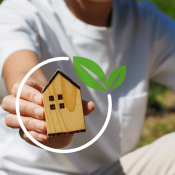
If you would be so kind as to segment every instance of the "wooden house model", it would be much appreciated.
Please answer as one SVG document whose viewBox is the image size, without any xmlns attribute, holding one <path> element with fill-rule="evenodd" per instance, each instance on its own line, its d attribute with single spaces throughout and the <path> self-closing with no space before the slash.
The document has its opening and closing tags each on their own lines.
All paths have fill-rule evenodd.
<svg viewBox="0 0 175 175">
<path fill-rule="evenodd" d="M 81 95 L 80 86 L 58 69 L 55 73 L 42 91 L 43 95 L 45 114 L 45 118 L 47 126 L 47 132 L 48 136 L 52 136 L 66 134 L 82 132 L 86 131 L 84 118 L 83 111 Z"/>
</svg>

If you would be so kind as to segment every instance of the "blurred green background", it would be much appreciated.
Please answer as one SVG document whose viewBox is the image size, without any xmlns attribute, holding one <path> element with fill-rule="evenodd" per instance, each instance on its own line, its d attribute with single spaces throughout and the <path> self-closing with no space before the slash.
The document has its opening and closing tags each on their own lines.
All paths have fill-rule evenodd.
<svg viewBox="0 0 175 175">
<path fill-rule="evenodd" d="M 147 108 L 147 112 L 145 121 L 139 143 L 138 142 L 137 148 L 143 146 L 152 142 L 158 138 L 168 133 L 175 131 L 175 95 L 164 86 L 152 81 L 150 81 L 149 90 L 149 96 Z M 159 9 L 163 12 L 165 13 L 172 18 L 175 19 L 175 0 L 150 0 L 150 2 L 154 3 L 157 7 Z M 0 0 L 0 4 L 2 1 L 4 0 Z M 142 0 L 137 0 L 140 1 L 144 1 Z"/>
</svg>

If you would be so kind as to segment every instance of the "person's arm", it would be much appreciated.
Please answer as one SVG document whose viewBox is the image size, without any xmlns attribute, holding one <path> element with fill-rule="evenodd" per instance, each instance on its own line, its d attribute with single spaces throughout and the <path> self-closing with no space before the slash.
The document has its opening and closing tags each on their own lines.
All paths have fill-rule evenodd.
<svg viewBox="0 0 175 175">
<path fill-rule="evenodd" d="M 166 86 L 175 93 L 175 20 L 172 19 L 168 16 L 157 9 L 154 5 L 147 2 L 146 4 L 150 6 L 146 9 L 148 9 L 149 13 L 147 13 L 149 17 L 149 21 L 150 27 L 149 31 L 151 32 L 150 35 L 150 65 L 150 79 L 151 79 L 157 82 Z"/>
<path fill-rule="evenodd" d="M 46 123 L 43 119 L 45 118 L 43 104 L 43 98 L 41 93 L 42 89 L 42 86 L 46 84 L 47 82 L 46 78 L 41 69 L 39 69 L 33 73 L 29 79 L 25 84 L 22 90 L 20 98 L 20 109 L 21 117 L 25 127 L 34 138 L 44 144 L 50 147 L 55 148 L 62 148 L 66 146 L 70 143 L 74 136 L 74 134 L 67 135 L 61 136 L 56 136 L 48 139 L 46 131 L 47 129 Z M 35 145 L 28 138 L 21 129 L 16 114 L 16 99 L 17 91 L 19 87 L 20 83 L 24 77 L 34 66 L 38 64 L 38 60 L 36 55 L 34 52 L 27 50 L 22 50 L 14 53 L 7 59 L 4 65 L 3 70 L 3 77 L 8 90 L 10 95 L 7 96 L 3 99 L 2 104 L 3 109 L 10 113 L 8 113 L 5 118 L 5 121 L 7 126 L 12 128 L 16 128 L 20 129 L 20 135 L 22 139 L 26 140 L 29 144 Z M 94 103 L 90 102 L 83 101 L 84 115 L 90 114 L 94 109 Z"/>
<path fill-rule="evenodd" d="M 12 88 L 14 84 L 22 80 L 25 76 L 34 66 L 38 64 L 38 61 L 37 56 L 34 52 L 27 50 L 20 50 L 22 51 L 18 51 L 12 54 L 6 61 L 3 68 L 3 72 L 2 74 L 4 78 L 5 83 L 8 90 L 9 94 L 13 94 L 12 92 Z M 44 85 L 47 83 L 47 80 L 41 69 L 40 68 L 34 72 L 29 79 L 30 80 L 37 81 Z"/>
</svg>

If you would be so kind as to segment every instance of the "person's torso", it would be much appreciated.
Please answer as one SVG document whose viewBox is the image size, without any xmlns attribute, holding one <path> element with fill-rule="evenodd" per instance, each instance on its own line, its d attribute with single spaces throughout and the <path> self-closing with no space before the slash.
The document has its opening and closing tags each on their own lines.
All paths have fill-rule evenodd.
<svg viewBox="0 0 175 175">
<path fill-rule="evenodd" d="M 132 150 L 138 142 L 144 120 L 147 99 L 147 95 L 149 74 L 149 44 L 147 36 L 142 35 L 141 31 L 141 27 L 137 24 L 137 34 L 134 24 L 134 17 L 131 10 L 130 14 L 122 14 L 120 17 L 114 2 L 114 9 L 112 28 L 105 28 L 92 26 L 82 22 L 75 17 L 71 13 L 63 0 L 56 0 L 46 1 L 34 0 L 30 2 L 34 9 L 35 20 L 37 27 L 40 55 L 38 55 L 40 61 L 55 57 L 61 57 L 68 56 L 71 60 L 52 63 L 42 67 L 43 71 L 49 80 L 57 68 L 61 70 L 81 86 L 82 98 L 86 100 L 90 100 L 94 102 L 96 106 L 95 112 L 85 117 L 86 127 L 86 133 L 77 134 L 71 143 L 66 149 L 78 147 L 88 142 L 99 132 L 103 125 L 107 115 L 108 105 L 107 94 L 111 94 L 112 98 L 112 115 L 108 126 L 104 133 L 99 140 L 85 150 L 76 153 L 68 154 L 58 154 L 47 152 L 44 150 L 30 146 L 19 137 L 17 131 L 12 133 L 10 129 L 6 129 L 3 123 L 1 129 L 4 134 L 10 134 L 9 140 L 3 137 L 6 142 L 6 146 L 5 151 L 2 155 L 4 166 L 7 166 L 6 161 L 23 168 L 22 172 L 29 166 L 33 172 L 43 169 L 41 173 L 51 171 L 54 173 L 59 172 L 67 173 L 71 172 L 76 174 L 81 173 L 88 173 L 108 163 L 115 161 L 121 156 Z M 113 70 L 121 66 L 126 65 L 126 78 L 121 86 L 113 90 L 101 91 L 94 90 L 84 85 L 77 76 L 73 64 L 73 56 L 81 56 L 95 61 L 103 70 L 108 79 Z M 1 143 L 3 146 L 3 138 Z"/>
</svg>

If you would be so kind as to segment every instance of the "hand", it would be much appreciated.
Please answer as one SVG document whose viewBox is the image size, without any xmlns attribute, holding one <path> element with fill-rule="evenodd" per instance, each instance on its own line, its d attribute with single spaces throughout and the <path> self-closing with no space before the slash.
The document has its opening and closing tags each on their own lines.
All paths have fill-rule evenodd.
<svg viewBox="0 0 175 175">
<path fill-rule="evenodd" d="M 41 85 L 34 81 L 29 80 L 25 84 L 21 92 L 19 104 L 21 117 L 24 125 L 26 129 L 27 129 L 31 136 L 41 143 L 47 146 L 54 148 L 62 148 L 66 146 L 70 143 L 73 138 L 75 134 L 64 135 L 62 136 L 47 137 L 47 128 L 45 120 L 45 115 L 43 105 L 43 98 L 41 93 L 42 89 L 43 89 Z M 5 97 L 4 98 L 2 102 L 2 106 L 5 111 L 10 112 L 6 115 L 5 120 L 5 122 L 8 127 L 21 129 L 20 130 L 19 132 L 22 139 L 31 144 L 36 146 L 26 135 L 21 128 L 17 118 L 16 111 L 16 99 L 17 93 L 20 83 L 20 82 L 13 85 L 12 91 L 13 95 L 9 95 Z M 93 102 L 83 101 L 83 106 L 84 114 L 85 116 L 90 114 L 95 108 L 95 106 Z"/>
</svg>

